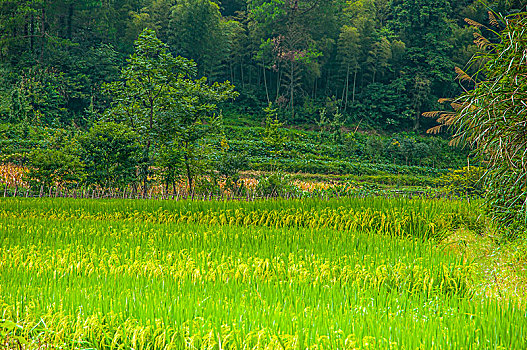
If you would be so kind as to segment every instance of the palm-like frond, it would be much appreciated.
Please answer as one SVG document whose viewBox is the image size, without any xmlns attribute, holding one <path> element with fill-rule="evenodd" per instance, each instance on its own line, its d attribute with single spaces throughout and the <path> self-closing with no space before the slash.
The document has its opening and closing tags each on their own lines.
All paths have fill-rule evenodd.
<svg viewBox="0 0 527 350">
<path fill-rule="evenodd" d="M 471 26 L 478 28 L 483 28 L 487 29 L 489 28 L 480 23 L 468 18 L 464 18 L 465 22 L 469 24 Z"/>
<path fill-rule="evenodd" d="M 443 114 L 443 111 L 429 111 L 431 112 L 426 112 L 422 114 L 424 117 L 429 118 L 434 118 L 438 117 L 442 112 Z"/>
<path fill-rule="evenodd" d="M 469 75 L 459 67 L 455 67 L 455 72 L 458 74 L 457 79 L 461 81 L 462 82 L 466 82 L 466 81 L 470 82 L 474 82 L 474 81 L 470 75 Z"/>
<path fill-rule="evenodd" d="M 438 125 L 434 127 L 427 130 L 427 133 L 430 134 L 438 134 L 442 132 L 444 127 L 446 127 L 443 125 Z"/>
<path fill-rule="evenodd" d="M 489 19 L 490 24 L 495 27 L 499 27 L 499 24 L 496 17 L 492 11 L 488 11 Z"/>
<path fill-rule="evenodd" d="M 457 114 L 456 112 L 442 111 L 433 111 L 431 112 L 427 112 L 423 113 L 423 117 L 433 118 L 437 118 L 438 125 L 427 130 L 427 133 L 432 134 L 437 134 L 443 131 L 444 128 L 447 128 L 452 125 L 453 121 Z"/>
</svg>

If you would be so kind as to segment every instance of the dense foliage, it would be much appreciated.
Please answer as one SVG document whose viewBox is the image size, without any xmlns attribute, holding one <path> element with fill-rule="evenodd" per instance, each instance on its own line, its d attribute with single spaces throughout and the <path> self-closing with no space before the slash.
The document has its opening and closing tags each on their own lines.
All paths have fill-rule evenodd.
<svg viewBox="0 0 527 350">
<path fill-rule="evenodd" d="M 527 48 L 527 35 L 524 30 L 527 25 L 527 15 L 523 13 L 506 16 L 490 13 L 490 26 L 473 21 L 468 21 L 483 34 L 476 35 L 476 42 L 482 50 L 469 61 L 468 69 L 476 69 L 475 74 L 468 74 L 458 68 L 459 79 L 466 88 L 465 92 L 455 99 L 450 101 L 454 112 L 433 112 L 429 115 L 439 115 L 439 120 L 442 124 L 433 130 L 448 126 L 454 130 L 454 143 L 468 145 L 484 163 L 489 164 L 481 182 L 486 185 L 486 197 L 488 206 L 493 218 L 504 227 L 509 228 L 512 235 L 519 235 L 518 224 L 527 225 L 527 204 L 526 183 L 527 175 L 526 158 L 527 140 L 525 134 L 525 117 L 526 107 L 525 103 L 527 86 L 525 79 L 527 69 L 525 64 Z"/>
<path fill-rule="evenodd" d="M 454 96 L 462 88 L 454 80 L 454 65 L 463 63 L 479 49 L 472 41 L 482 28 L 465 27 L 463 17 L 483 20 L 488 8 L 506 12 L 524 5 L 520 2 L 494 1 L 485 6 L 478 1 L 382 0 L 333 1 L 305 0 L 288 1 L 122 0 L 108 2 L 68 0 L 28 0 L 0 2 L 0 117 L 1 161 L 29 167 L 23 184 L 39 195 L 63 189 L 117 189 L 145 195 L 162 184 L 164 193 L 178 193 L 183 179 L 190 192 L 211 193 L 211 188 L 241 191 L 240 170 L 374 177 L 384 183 L 398 183 L 431 185 L 431 179 L 466 164 L 467 151 L 448 149 L 445 139 L 419 136 L 431 120 L 421 121 L 421 113 L 434 107 L 438 96 Z M 266 188 L 262 182 L 262 193 L 278 193 Z M 275 178 L 262 176 L 261 181 Z"/>
<path fill-rule="evenodd" d="M 133 42 L 145 27 L 154 30 L 174 56 L 180 55 L 196 62 L 198 77 L 207 76 L 213 81 L 231 81 L 242 95 L 235 105 L 224 107 L 238 113 L 259 114 L 269 102 L 274 102 L 290 124 L 313 123 L 327 99 L 335 100 L 348 122 L 360 122 L 388 130 L 420 130 L 420 112 L 433 109 L 438 96 L 453 96 L 460 89 L 453 81 L 455 64 L 463 65 L 476 50 L 472 42 L 472 29 L 464 27 L 463 18 L 483 19 L 487 8 L 476 0 L 368 0 L 342 1 L 298 0 L 294 1 L 246 0 L 118 0 L 114 1 L 58 0 L 7 0 L 0 3 L 0 120 L 14 122 L 24 121 L 45 126 L 72 125 L 91 125 L 109 105 L 110 100 L 102 88 L 103 83 L 117 80 L 126 58 L 133 50 Z M 502 0 L 488 3 L 496 11 L 506 11 L 523 4 Z"/>
</svg>

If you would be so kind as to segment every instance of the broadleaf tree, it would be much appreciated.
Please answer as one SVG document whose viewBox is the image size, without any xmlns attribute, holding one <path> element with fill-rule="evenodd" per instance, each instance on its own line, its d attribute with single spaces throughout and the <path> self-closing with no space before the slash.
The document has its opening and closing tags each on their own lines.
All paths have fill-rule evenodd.
<svg viewBox="0 0 527 350">
<path fill-rule="evenodd" d="M 191 60 L 179 56 L 175 57 L 170 53 L 166 44 L 159 40 L 153 30 L 145 29 L 135 43 L 135 50 L 128 60 L 127 66 L 122 69 L 120 80 L 107 85 L 106 89 L 113 98 L 112 108 L 107 111 L 108 118 L 127 123 L 140 137 L 143 155 L 140 174 L 143 185 L 143 196 L 147 193 L 150 171 L 154 164 L 156 147 L 162 145 L 179 148 L 183 158 L 189 187 L 192 191 L 194 174 L 192 163 L 199 143 L 215 129 L 222 117 L 215 113 L 217 103 L 236 96 L 234 88 L 229 82 L 208 84 L 206 77 L 196 79 L 197 71 L 196 64 Z"/>
<path fill-rule="evenodd" d="M 179 80 L 180 76 L 193 75 L 196 69 L 195 64 L 191 61 L 182 57 L 173 57 L 168 48 L 156 35 L 153 30 L 145 29 L 139 36 L 135 44 L 135 51 L 127 61 L 127 65 L 122 70 L 119 80 L 106 85 L 106 89 L 113 98 L 112 108 L 107 111 L 107 116 L 120 122 L 126 122 L 138 133 L 141 139 L 143 156 L 140 175 L 143 183 L 143 193 L 145 196 L 148 185 L 149 168 L 153 165 L 152 145 L 163 130 L 160 127 L 162 120 L 177 103 Z"/>
</svg>

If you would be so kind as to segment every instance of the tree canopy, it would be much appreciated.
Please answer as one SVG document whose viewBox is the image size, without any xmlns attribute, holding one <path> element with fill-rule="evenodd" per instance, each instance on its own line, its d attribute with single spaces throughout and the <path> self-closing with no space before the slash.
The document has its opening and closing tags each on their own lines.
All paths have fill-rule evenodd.
<svg viewBox="0 0 527 350">
<path fill-rule="evenodd" d="M 348 1 L 288 0 L 284 1 L 252 0 L 120 0 L 110 1 L 48 0 L 7 1 L 0 2 L 0 71 L 0 120 L 9 122 L 28 121 L 48 126 L 71 125 L 90 127 L 112 102 L 104 93 L 102 86 L 117 79 L 126 59 L 134 50 L 134 42 L 145 27 L 151 29 L 161 41 L 167 43 L 166 54 L 194 60 L 197 77 L 207 76 L 212 82 L 231 81 L 241 95 L 238 101 L 227 108 L 233 114 L 251 113 L 264 120 L 263 109 L 272 101 L 288 124 L 310 124 L 319 113 L 310 106 L 322 109 L 327 98 L 335 98 L 348 123 L 362 123 L 386 131 L 422 131 L 431 125 L 420 117 L 422 111 L 435 109 L 438 97 L 452 97 L 463 90 L 453 82 L 453 68 L 469 59 L 477 49 L 472 43 L 473 30 L 465 27 L 463 17 L 482 20 L 489 8 L 504 14 L 526 5 L 521 1 L 494 0 L 485 5 L 478 1 L 428 0 L 362 0 Z"/>
</svg>

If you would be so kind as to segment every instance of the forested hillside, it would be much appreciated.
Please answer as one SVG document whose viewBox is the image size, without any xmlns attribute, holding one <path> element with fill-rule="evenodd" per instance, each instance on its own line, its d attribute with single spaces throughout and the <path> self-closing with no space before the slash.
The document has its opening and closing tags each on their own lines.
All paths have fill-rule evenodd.
<svg viewBox="0 0 527 350">
<path fill-rule="evenodd" d="M 489 23 L 489 13 L 514 13 L 524 4 L 511 1 L 447 0 L 246 0 L 103 0 L 7 0 L 0 3 L 0 162 L 8 166 L 2 174 L 4 195 L 25 187 L 27 196 L 49 194 L 60 188 L 116 189 L 144 195 L 155 186 L 164 194 L 177 192 L 182 185 L 186 192 L 222 193 L 220 183 L 241 194 L 240 171 L 341 176 L 347 181 L 372 182 L 383 185 L 437 187 L 436 179 L 454 169 L 470 166 L 469 149 L 448 147 L 448 134 L 426 137 L 426 131 L 437 122 L 433 118 L 422 118 L 423 112 L 439 109 L 439 98 L 453 98 L 464 91 L 458 73 L 481 48 L 480 39 L 493 33 L 474 23 Z M 274 185 L 259 194 L 278 193 Z M 465 68 L 470 75 L 477 67 Z"/>
<path fill-rule="evenodd" d="M 465 25 L 464 17 L 485 22 L 488 8 L 477 0 L 329 0 L 220 0 L 9 0 L 0 2 L 0 80 L 0 119 L 4 122 L 27 122 L 48 126 L 73 125 L 84 128 L 99 119 L 101 113 L 109 107 L 110 99 L 103 91 L 102 84 L 116 80 L 139 34 L 145 28 L 153 29 L 174 55 L 193 59 L 197 64 L 198 76 L 206 76 L 212 81 L 231 81 L 240 95 L 236 102 L 222 107 L 226 115 L 259 115 L 269 102 L 276 103 L 287 125 L 316 124 L 323 108 L 332 119 L 337 107 L 348 123 L 359 123 L 390 132 L 405 130 L 425 131 L 430 122 L 421 120 L 421 113 L 435 108 L 438 97 L 452 97 L 459 93 L 454 66 L 463 66 L 474 53 L 473 30 Z M 488 2 L 491 9 L 504 12 L 520 7 L 521 3 L 501 0 Z"/>
</svg>

